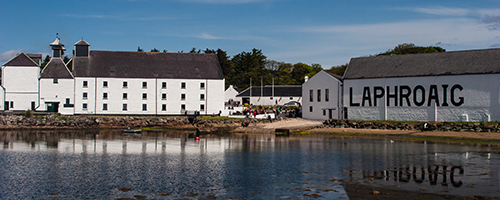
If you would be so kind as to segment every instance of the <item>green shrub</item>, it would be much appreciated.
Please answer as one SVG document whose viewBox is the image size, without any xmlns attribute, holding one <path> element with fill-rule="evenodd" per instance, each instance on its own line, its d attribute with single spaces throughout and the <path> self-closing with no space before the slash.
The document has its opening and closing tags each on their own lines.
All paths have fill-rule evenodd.
<svg viewBox="0 0 500 200">
<path fill-rule="evenodd" d="M 28 110 L 25 111 L 23 115 L 24 117 L 29 118 L 33 117 L 33 111 L 32 111 L 28 109 Z"/>
</svg>

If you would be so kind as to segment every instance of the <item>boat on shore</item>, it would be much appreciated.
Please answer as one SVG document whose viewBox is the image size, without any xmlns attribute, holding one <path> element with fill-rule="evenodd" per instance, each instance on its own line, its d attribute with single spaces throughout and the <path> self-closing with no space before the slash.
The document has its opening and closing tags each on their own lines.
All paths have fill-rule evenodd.
<svg viewBox="0 0 500 200">
<path fill-rule="evenodd" d="M 124 133 L 129 134 L 141 134 L 142 130 L 143 129 L 132 129 L 128 128 L 130 129 L 126 129 L 125 128 Z"/>
</svg>

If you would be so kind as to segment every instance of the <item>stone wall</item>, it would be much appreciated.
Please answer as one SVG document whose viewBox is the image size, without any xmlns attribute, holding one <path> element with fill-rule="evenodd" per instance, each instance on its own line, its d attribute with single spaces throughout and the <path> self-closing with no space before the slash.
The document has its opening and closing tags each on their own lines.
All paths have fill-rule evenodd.
<svg viewBox="0 0 500 200">
<path fill-rule="evenodd" d="M 368 129 L 374 129 L 397 130 L 414 130 L 437 131 L 462 131 L 485 132 L 500 132 L 500 128 L 498 123 L 493 123 L 477 122 L 473 123 L 459 122 L 410 122 L 406 123 L 402 122 L 395 123 L 385 122 L 375 122 L 361 121 L 343 120 L 332 119 L 324 121 L 322 127 L 327 128 L 345 128 Z"/>
</svg>

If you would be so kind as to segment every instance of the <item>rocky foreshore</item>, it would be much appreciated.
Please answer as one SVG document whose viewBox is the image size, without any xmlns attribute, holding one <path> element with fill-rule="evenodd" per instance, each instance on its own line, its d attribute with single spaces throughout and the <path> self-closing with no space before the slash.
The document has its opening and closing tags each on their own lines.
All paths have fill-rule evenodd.
<svg viewBox="0 0 500 200">
<path fill-rule="evenodd" d="M 402 122 L 373 122 L 361 121 L 343 120 L 332 119 L 324 121 L 321 128 L 344 128 L 367 129 L 397 130 L 412 130 L 435 131 L 456 131 L 461 132 L 465 131 L 474 132 L 500 132 L 500 127 L 498 123 L 476 122 L 410 122 L 406 123 Z"/>
<path fill-rule="evenodd" d="M 58 115 L 34 116 L 29 118 L 18 115 L 5 115 L 0 118 L 0 130 L 19 129 L 100 129 L 104 128 L 113 129 L 142 128 L 178 129 L 196 129 L 202 132 L 224 131 L 231 130 L 244 125 L 259 123 L 264 121 L 260 119 L 226 119 L 222 120 L 218 119 L 211 119 L 195 118 L 192 122 L 186 117 L 139 117 L 125 116 L 121 117 L 97 116 L 62 116 Z"/>
</svg>

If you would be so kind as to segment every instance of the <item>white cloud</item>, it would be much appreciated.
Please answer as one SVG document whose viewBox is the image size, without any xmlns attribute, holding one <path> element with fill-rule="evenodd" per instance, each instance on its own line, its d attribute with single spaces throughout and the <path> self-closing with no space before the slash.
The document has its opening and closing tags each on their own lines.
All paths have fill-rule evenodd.
<svg viewBox="0 0 500 200">
<path fill-rule="evenodd" d="M 242 4 L 251 3 L 268 2 L 272 2 L 277 0 L 179 0 L 177 1 L 194 2 L 204 3 L 219 4 Z"/>
<path fill-rule="evenodd" d="M 225 39 L 221 37 L 217 37 L 206 33 L 202 33 L 201 35 L 197 36 L 196 37 L 204 39 L 216 40 L 219 39 Z"/>
<path fill-rule="evenodd" d="M 0 62 L 2 62 L 2 63 L 7 61 L 11 59 L 17 55 L 19 53 L 23 52 L 23 49 L 19 49 L 15 50 L 10 50 L 5 52 L 1 54 L 0 55 Z"/>
<path fill-rule="evenodd" d="M 472 12 L 473 11 L 469 9 L 457 8 L 437 7 L 433 8 L 417 8 L 411 9 L 415 12 L 429 14 L 437 15 L 454 16 L 466 16 L 471 14 Z"/>
</svg>

